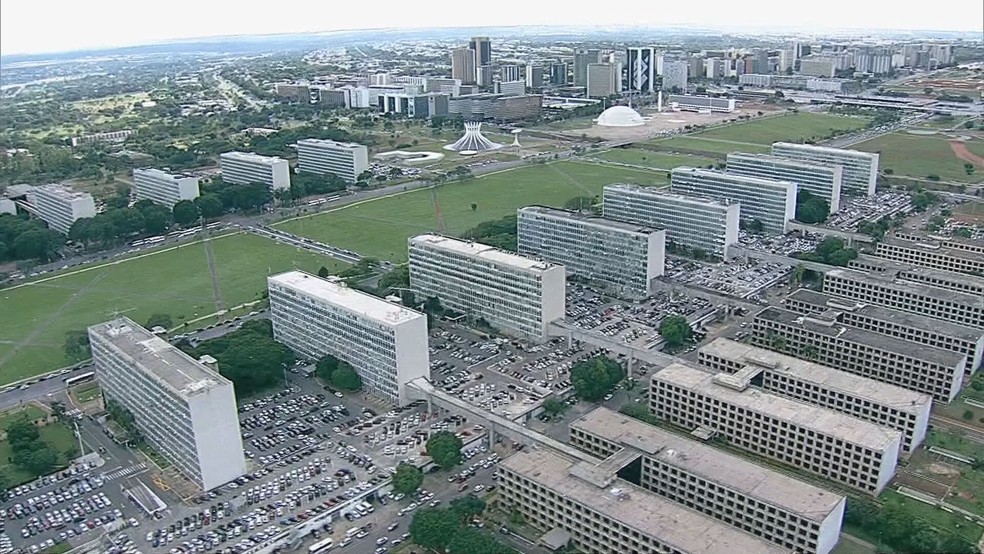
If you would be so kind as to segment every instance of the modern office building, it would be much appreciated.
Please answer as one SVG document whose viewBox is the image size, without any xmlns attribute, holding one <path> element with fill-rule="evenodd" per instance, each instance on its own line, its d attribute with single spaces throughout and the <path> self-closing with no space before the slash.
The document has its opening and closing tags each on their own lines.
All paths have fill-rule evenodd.
<svg viewBox="0 0 984 554">
<path fill-rule="evenodd" d="M 671 172 L 671 192 L 692 196 L 700 195 L 732 203 L 740 204 L 740 219 L 746 223 L 756 220 L 761 222 L 764 233 L 781 235 L 787 233 L 787 224 L 795 218 L 796 204 L 796 185 L 789 181 L 781 181 L 704 169 L 699 169 L 688 167 L 676 167 Z"/>
<path fill-rule="evenodd" d="M 960 247 L 962 243 L 951 241 L 923 240 L 917 241 L 908 241 L 893 237 L 886 237 L 876 245 L 874 255 L 880 257 L 898 262 L 907 263 L 937 269 L 980 276 L 984 276 L 984 253 L 976 252 Z"/>
<path fill-rule="evenodd" d="M 848 262 L 848 268 L 868 272 L 877 273 L 890 278 L 919 283 L 945 289 L 966 293 L 984 297 L 984 276 L 978 276 L 895 261 L 885 258 L 860 253 L 856 258 Z"/>
<path fill-rule="evenodd" d="M 708 198 L 673 194 L 656 188 L 627 184 L 614 184 L 603 187 L 603 213 L 605 218 L 635 223 L 654 228 L 666 229 L 666 241 L 676 247 L 701 250 L 709 254 L 726 259 L 730 258 L 729 246 L 738 242 L 739 215 L 740 207 L 737 203 L 727 203 Z"/>
<path fill-rule="evenodd" d="M 298 162 L 298 170 L 319 174 L 333 174 L 343 179 L 348 183 L 354 183 L 362 172 L 369 168 L 368 154 L 367 147 L 361 144 L 337 142 L 331 140 L 309 139 L 302 139 L 297 142 Z"/>
<path fill-rule="evenodd" d="M 738 553 L 779 554 L 789 550 L 734 528 L 729 525 L 665 499 L 617 476 L 622 465 L 637 458 L 613 458 L 596 463 L 574 460 L 545 449 L 520 451 L 503 460 L 498 466 L 499 503 L 507 509 L 520 512 L 532 526 L 545 531 L 559 530 L 566 533 L 579 551 L 588 554 L 622 554 L 634 552 L 705 554 L 734 554 Z"/>
<path fill-rule="evenodd" d="M 522 80 L 507 81 L 502 80 L 494 82 L 493 91 L 496 94 L 501 94 L 507 96 L 516 96 L 525 95 L 527 86 L 526 82 Z"/>
<path fill-rule="evenodd" d="M 670 61 L 668 60 L 663 62 L 662 83 L 662 90 L 668 92 L 673 92 L 675 87 L 678 92 L 683 93 L 687 91 L 689 63 L 682 61 Z"/>
<path fill-rule="evenodd" d="M 506 122 L 535 117 L 539 116 L 542 110 L 542 95 L 536 95 L 475 94 L 474 94 L 470 94 L 449 98 L 447 110 L 449 114 L 458 115 L 467 121 L 479 121 L 487 119 Z M 521 80 L 517 85 L 523 86 Z"/>
<path fill-rule="evenodd" d="M 478 66 L 491 64 L 491 46 L 489 37 L 472 37 L 469 43 L 469 48 L 475 52 L 475 61 Z"/>
<path fill-rule="evenodd" d="M 451 57 L 452 69 L 452 79 L 458 80 L 464 85 L 475 84 L 477 79 L 477 69 L 479 65 L 476 61 L 476 51 L 472 48 L 453 48 Z"/>
<path fill-rule="evenodd" d="M 807 289 L 800 289 L 785 297 L 784 306 L 789 310 L 803 314 L 825 314 L 846 325 L 890 336 L 914 343 L 942 349 L 967 356 L 966 374 L 972 374 L 978 370 L 984 357 L 984 330 L 956 324 L 920 315 L 828 295 Z"/>
<path fill-rule="evenodd" d="M 271 317 L 275 338 L 308 360 L 317 360 L 329 354 L 349 363 L 361 377 L 364 390 L 381 397 L 393 404 L 404 404 L 408 402 L 404 385 L 415 378 L 429 376 L 429 355 L 427 347 L 427 323 L 424 314 L 348 287 L 342 284 L 297 271 L 291 271 L 267 278 Z"/>
<path fill-rule="evenodd" d="M 810 163 L 842 166 L 842 192 L 860 195 L 873 195 L 875 191 L 879 164 L 879 154 L 813 145 L 778 142 L 772 145 L 772 155 Z"/>
<path fill-rule="evenodd" d="M 838 212 L 841 193 L 843 168 L 838 165 L 820 164 L 761 154 L 731 153 L 727 155 L 726 172 L 742 175 L 793 182 L 797 186 L 797 190 L 803 189 L 829 202 L 831 214 Z"/>
<path fill-rule="evenodd" d="M 192 482 L 205 492 L 227 483 L 247 473 L 233 383 L 125 316 L 87 328 L 95 373 L 105 399 L 118 404 L 130 413 L 144 440 Z"/>
<path fill-rule="evenodd" d="M 607 63 L 593 63 L 588 65 L 587 70 L 587 96 L 590 98 L 604 98 L 615 94 L 620 91 L 620 76 L 617 64 Z"/>
<path fill-rule="evenodd" d="M 520 66 L 512 64 L 501 65 L 499 74 L 501 81 L 521 81 L 520 70 Z"/>
<path fill-rule="evenodd" d="M 713 376 L 699 369 L 680 363 L 673 363 L 652 375 L 649 400 L 653 415 L 667 422 L 691 430 L 696 436 L 712 437 L 720 434 L 731 445 L 824 477 L 875 496 L 881 492 L 894 475 L 901 444 L 901 432 L 831 410 L 795 401 L 757 389 L 747 388 L 727 374 L 721 373 Z"/>
<path fill-rule="evenodd" d="M 171 173 L 157 169 L 147 168 L 133 169 L 133 192 L 138 200 L 148 200 L 171 209 L 177 203 L 183 200 L 193 200 L 199 196 L 199 179 L 193 176 Z"/>
<path fill-rule="evenodd" d="M 984 255 L 984 245 L 981 241 L 957 236 L 943 236 L 924 233 L 919 231 L 903 230 L 897 230 L 891 238 L 906 241 L 924 243 L 937 246 L 948 249 L 974 253 Z"/>
<path fill-rule="evenodd" d="M 734 98 L 725 98 L 702 96 L 697 96 L 682 94 L 669 94 L 668 101 L 671 107 L 686 111 L 705 111 L 727 113 L 735 112 L 736 107 L 736 102 Z"/>
<path fill-rule="evenodd" d="M 568 64 L 560 62 L 551 63 L 550 70 L 550 85 L 558 85 L 562 86 L 568 84 Z"/>
<path fill-rule="evenodd" d="M 482 318 L 490 325 L 511 334 L 534 341 L 547 340 L 548 324 L 564 317 L 566 286 L 565 270 L 563 266 L 506 252 L 490 246 L 426 233 L 409 239 L 409 261 L 410 287 L 418 299 L 438 298 L 442 306 L 474 318 Z"/>
<path fill-rule="evenodd" d="M 523 255 L 539 257 L 551 262 L 563 265 L 568 273 L 581 278 L 600 281 L 607 284 L 615 291 L 629 297 L 645 297 L 652 294 L 651 281 L 664 273 L 665 251 L 665 231 L 628 223 L 545 207 L 534 206 L 518 209 L 517 230 L 518 252 Z"/>
<path fill-rule="evenodd" d="M 525 71 L 525 78 L 526 86 L 532 89 L 542 89 L 544 82 L 544 68 L 530 63 L 532 64 L 527 64 Z"/>
<path fill-rule="evenodd" d="M 599 63 L 601 59 L 599 50 L 594 49 L 582 50 L 576 50 L 574 54 L 573 71 L 573 85 L 577 87 L 587 87 L 588 65 Z"/>
<path fill-rule="evenodd" d="M 835 546 L 838 540 L 846 499 L 842 496 L 755 464 L 737 456 L 640 421 L 600 406 L 570 424 L 569 443 L 603 460 L 624 452 L 641 456 L 640 486 L 647 490 L 793 551 L 826 554 Z"/>
<path fill-rule="evenodd" d="M 800 60 L 800 66 L 799 70 L 800 74 L 804 75 L 830 78 L 835 76 L 836 65 L 832 60 L 825 58 L 804 58 Z"/>
<path fill-rule="evenodd" d="M 90 218 L 96 215 L 95 201 L 89 193 L 75 191 L 63 184 L 54 183 L 34 187 L 27 195 L 28 204 L 34 208 L 39 218 L 46 222 L 49 228 L 63 234 L 67 235 L 76 220 L 84 218 Z"/>
<path fill-rule="evenodd" d="M 776 307 L 770 307 L 758 312 L 752 325 L 751 341 L 754 345 L 795 355 L 843 371 L 931 395 L 937 402 L 948 403 L 957 395 L 965 369 L 967 356 L 934 347 L 912 348 L 911 343 L 898 338 L 841 324 L 828 314 L 804 315 Z"/>
<path fill-rule="evenodd" d="M 698 350 L 698 363 L 717 372 L 725 372 L 764 391 L 833 410 L 900 431 L 903 438 L 902 449 L 910 453 L 925 440 L 932 402 L 930 395 L 870 379 L 776 352 L 724 338 L 718 338 Z"/>
<path fill-rule="evenodd" d="M 984 297 L 922 284 L 898 280 L 876 273 L 869 273 L 848 269 L 837 269 L 826 272 L 823 281 L 823 293 L 869 303 L 930 317 L 958 324 L 984 329 Z"/>
<path fill-rule="evenodd" d="M 241 152 L 228 152 L 220 155 L 219 159 L 222 178 L 224 182 L 236 184 L 265 183 L 272 190 L 290 189 L 290 172 L 287 160 L 276 157 L 263 156 L 251 153 Z"/>
<path fill-rule="evenodd" d="M 627 69 L 626 89 L 630 91 L 646 93 L 652 93 L 654 90 L 654 82 L 656 63 L 656 59 L 655 49 L 650 47 L 631 47 L 626 49 Z"/>
</svg>

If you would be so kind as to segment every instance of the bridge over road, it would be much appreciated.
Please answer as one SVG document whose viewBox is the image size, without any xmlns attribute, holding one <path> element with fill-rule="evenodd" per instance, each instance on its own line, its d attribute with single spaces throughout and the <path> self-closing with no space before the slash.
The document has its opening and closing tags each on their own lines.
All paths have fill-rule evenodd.
<svg viewBox="0 0 984 554">
<path fill-rule="evenodd" d="M 729 249 L 733 256 L 760 260 L 768 262 L 777 263 L 792 266 L 802 266 L 808 269 L 822 273 L 837 269 L 841 269 L 836 266 L 812 261 L 802 260 L 788 256 L 777 254 L 756 249 L 752 249 L 738 245 L 731 245 Z"/>
</svg>

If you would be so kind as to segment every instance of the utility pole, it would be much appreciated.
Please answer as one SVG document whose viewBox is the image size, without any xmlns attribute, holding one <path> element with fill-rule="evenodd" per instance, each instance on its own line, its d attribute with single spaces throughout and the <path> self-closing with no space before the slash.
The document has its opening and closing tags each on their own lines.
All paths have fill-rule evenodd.
<svg viewBox="0 0 984 554">
<path fill-rule="evenodd" d="M 73 421 L 75 435 L 78 440 L 79 444 L 80 456 L 84 456 L 85 454 L 84 445 L 81 436 L 80 431 L 77 420 Z"/>
</svg>

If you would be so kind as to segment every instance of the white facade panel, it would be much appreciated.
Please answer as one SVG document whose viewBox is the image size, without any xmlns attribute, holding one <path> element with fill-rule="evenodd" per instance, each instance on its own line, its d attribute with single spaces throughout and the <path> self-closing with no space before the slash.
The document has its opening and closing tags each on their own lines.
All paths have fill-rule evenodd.
<svg viewBox="0 0 984 554">
<path fill-rule="evenodd" d="M 236 184 L 262 183 L 267 184 L 271 191 L 289 189 L 290 185 L 289 166 L 287 160 L 275 157 L 270 157 L 244 152 L 230 152 L 221 154 L 219 158 L 223 181 Z"/>
<path fill-rule="evenodd" d="M 772 155 L 807 162 L 842 166 L 842 191 L 860 195 L 874 195 L 876 186 L 879 163 L 879 154 L 820 146 L 801 144 L 777 142 L 772 145 Z"/>
<path fill-rule="evenodd" d="M 197 177 L 175 174 L 156 169 L 145 168 L 133 170 L 133 190 L 138 200 L 150 200 L 155 203 L 170 208 L 180 201 L 185 200 L 193 200 L 199 196 L 199 181 Z"/>
<path fill-rule="evenodd" d="M 74 191 L 67 186 L 60 184 L 49 184 L 35 187 L 28 198 L 38 213 L 40 218 L 46 222 L 51 229 L 67 235 L 71 227 L 77 219 L 90 218 L 96 215 L 94 198 L 88 193 Z"/>
<path fill-rule="evenodd" d="M 797 160 L 775 156 L 740 153 L 730 153 L 727 157 L 727 172 L 742 175 L 793 182 L 800 188 L 804 189 L 826 200 L 830 206 L 830 214 L 839 211 L 843 172 L 842 166 L 829 164 L 812 164 Z"/>
<path fill-rule="evenodd" d="M 746 221 L 757 220 L 762 223 L 764 232 L 772 234 L 786 234 L 788 222 L 795 219 L 796 197 L 796 185 L 788 181 L 779 181 L 715 171 L 685 167 L 677 167 L 671 171 L 671 190 L 676 193 L 695 196 L 699 195 L 740 204 L 740 218 Z"/>
<path fill-rule="evenodd" d="M 297 142 L 298 160 L 298 169 L 302 171 L 323 174 L 329 173 L 337 175 L 348 183 L 355 183 L 359 175 L 369 168 L 368 151 L 366 146 L 353 143 L 342 143 L 329 140 L 309 139 L 302 139 Z"/>
</svg>

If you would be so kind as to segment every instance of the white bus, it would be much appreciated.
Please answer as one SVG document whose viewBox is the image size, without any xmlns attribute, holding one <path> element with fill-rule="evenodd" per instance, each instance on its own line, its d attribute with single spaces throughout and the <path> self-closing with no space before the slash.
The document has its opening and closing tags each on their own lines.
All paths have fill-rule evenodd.
<svg viewBox="0 0 984 554">
<path fill-rule="evenodd" d="M 69 387 L 73 386 L 77 384 L 87 382 L 95 378 L 95 374 L 92 370 L 78 375 L 73 377 L 65 378 L 64 383 Z"/>
<path fill-rule="evenodd" d="M 320 554 L 329 551 L 334 544 L 333 539 L 329 538 L 317 542 L 308 548 L 308 554 Z"/>
</svg>

